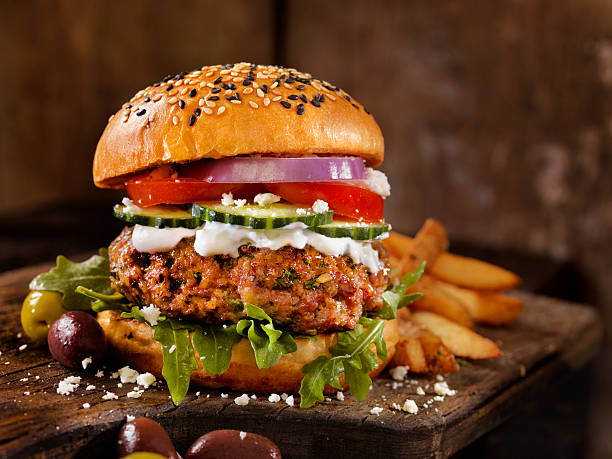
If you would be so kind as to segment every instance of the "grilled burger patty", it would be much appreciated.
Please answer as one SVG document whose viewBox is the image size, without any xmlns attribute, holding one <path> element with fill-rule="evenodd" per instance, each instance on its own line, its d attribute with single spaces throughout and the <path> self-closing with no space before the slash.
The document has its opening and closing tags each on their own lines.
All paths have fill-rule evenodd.
<svg viewBox="0 0 612 459">
<path fill-rule="evenodd" d="M 173 250 L 151 254 L 137 251 L 131 243 L 132 229 L 126 227 L 109 247 L 111 279 L 113 286 L 135 304 L 144 305 L 153 304 L 169 317 L 203 321 L 211 324 L 235 322 L 245 317 L 243 302 L 249 302 L 262 308 L 279 327 L 300 334 L 315 334 L 325 332 L 352 329 L 365 311 L 378 311 L 382 306 L 382 295 L 388 283 L 388 269 L 372 274 L 362 264 L 354 264 L 350 256 L 334 257 L 321 253 L 308 245 L 304 250 L 287 246 L 275 251 L 246 245 L 241 247 L 237 259 L 227 255 L 201 256 L 193 248 L 194 238 L 183 239 Z M 388 254 L 380 242 L 374 242 L 373 247 L 378 250 L 381 259 L 388 267 Z"/>
</svg>

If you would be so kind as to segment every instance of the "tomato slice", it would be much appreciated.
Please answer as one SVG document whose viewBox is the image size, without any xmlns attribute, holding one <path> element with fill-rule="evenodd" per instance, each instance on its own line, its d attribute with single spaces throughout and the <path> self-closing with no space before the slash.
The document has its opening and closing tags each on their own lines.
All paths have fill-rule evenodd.
<svg viewBox="0 0 612 459">
<path fill-rule="evenodd" d="M 292 182 L 288 183 L 272 183 L 264 185 L 269 191 L 292 203 L 301 205 L 310 206 L 318 199 L 325 201 L 337 214 L 367 222 L 379 222 L 383 220 L 384 202 L 383 197 L 370 190 L 351 185 L 322 182 Z"/>
<path fill-rule="evenodd" d="M 126 183 L 126 191 L 129 197 L 139 206 L 146 207 L 161 204 L 184 204 L 204 200 L 219 199 L 223 193 L 232 192 L 235 197 L 247 197 L 257 192 L 251 184 L 235 183 L 209 183 L 194 179 L 178 178 L 159 178 L 161 179 L 133 180 Z"/>
</svg>

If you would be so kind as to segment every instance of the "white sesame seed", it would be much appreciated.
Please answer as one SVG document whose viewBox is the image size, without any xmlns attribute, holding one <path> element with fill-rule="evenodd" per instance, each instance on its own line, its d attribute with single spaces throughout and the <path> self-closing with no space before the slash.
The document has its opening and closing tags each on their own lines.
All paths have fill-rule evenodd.
<svg viewBox="0 0 612 459">
<path fill-rule="evenodd" d="M 265 98 L 265 94 L 262 89 L 257 89 L 257 94 L 258 96 L 263 98 L 264 96 Z"/>
<path fill-rule="evenodd" d="M 243 103 L 239 100 L 234 99 L 230 101 L 231 103 L 235 104 L 239 104 Z"/>
<path fill-rule="evenodd" d="M 166 101 L 170 104 L 174 104 L 178 102 L 178 98 L 176 97 L 172 97 Z"/>
<path fill-rule="evenodd" d="M 24 344 L 18 347 L 19 351 L 22 351 L 26 349 L 27 348 L 27 344 Z"/>
<path fill-rule="evenodd" d="M 157 94 L 156 96 L 152 98 L 152 101 L 155 102 L 159 101 L 162 97 L 162 94 Z"/>
<path fill-rule="evenodd" d="M 189 87 L 184 87 L 180 92 L 181 95 L 183 95 L 187 93 L 190 89 Z"/>
<path fill-rule="evenodd" d="M 257 89 L 259 86 L 257 82 L 253 82 L 252 84 L 253 88 Z"/>
<path fill-rule="evenodd" d="M 219 75 L 225 75 L 231 72 L 230 71 L 229 69 L 225 69 L 223 71 L 222 69 L 219 73 L 221 74 Z"/>
<path fill-rule="evenodd" d="M 209 82 L 205 85 L 210 88 L 214 88 L 215 87 L 213 83 Z"/>
<path fill-rule="evenodd" d="M 273 93 L 277 95 L 281 95 L 282 97 L 282 92 L 279 92 L 281 91 L 274 89 L 276 90 L 272 90 Z"/>
<path fill-rule="evenodd" d="M 273 98 L 272 101 L 276 102 L 277 101 L 281 100 L 282 98 L 282 96 L 277 96 Z"/>
<path fill-rule="evenodd" d="M 213 101 L 211 101 L 207 100 L 206 103 L 207 106 L 210 107 L 215 107 L 216 105 L 217 104 Z"/>
<path fill-rule="evenodd" d="M 200 88 L 202 88 L 206 87 L 208 83 L 204 81 L 202 81 L 199 85 Z"/>
<path fill-rule="evenodd" d="M 112 115 L 108 118 L 108 122 L 109 122 L 113 119 L 114 115 Z"/>
<path fill-rule="evenodd" d="M 234 71 L 233 71 L 229 73 L 231 74 L 230 75 L 235 77 L 238 76 L 238 73 Z"/>
<path fill-rule="evenodd" d="M 174 125 L 178 125 L 179 121 L 178 117 L 176 116 L 175 115 L 172 119 L 172 121 Z"/>
<path fill-rule="evenodd" d="M 265 97 L 263 102 L 266 107 L 270 104 L 270 99 L 267 97 Z"/>
<path fill-rule="evenodd" d="M 172 89 L 172 90 L 168 92 L 168 96 L 173 97 L 171 96 L 175 96 L 178 92 L 178 90 L 176 89 Z"/>
<path fill-rule="evenodd" d="M 201 98 L 198 103 L 199 106 L 203 106 L 205 104 L 205 100 L 202 98 Z"/>
<path fill-rule="evenodd" d="M 148 121 L 151 122 L 155 119 L 155 115 L 157 114 L 153 113 L 149 116 Z"/>
<path fill-rule="evenodd" d="M 217 115 L 221 115 L 225 110 L 225 106 L 220 106 L 222 107 L 219 107 L 217 111 Z"/>
<path fill-rule="evenodd" d="M 292 86 L 291 86 L 287 83 L 283 83 L 283 86 L 288 89 L 293 89 Z"/>
<path fill-rule="evenodd" d="M 327 92 L 327 97 L 333 101 L 337 100 L 336 99 L 332 94 L 328 93 Z"/>
<path fill-rule="evenodd" d="M 210 108 L 204 107 L 203 110 L 204 113 L 209 115 L 213 113 L 213 112 Z"/>
<path fill-rule="evenodd" d="M 249 104 L 251 107 L 256 109 L 259 108 L 258 104 L 253 101 L 249 101 Z"/>
<path fill-rule="evenodd" d="M 215 73 L 212 71 L 210 71 L 206 73 L 205 76 L 206 77 L 208 78 L 209 77 L 213 75 Z"/>
<path fill-rule="evenodd" d="M 228 89 L 224 91 L 224 95 L 228 95 L 231 94 L 232 91 L 229 89 Z"/>
<path fill-rule="evenodd" d="M 183 80 L 179 80 L 173 84 L 174 87 L 178 87 L 182 85 L 183 84 Z"/>
<path fill-rule="evenodd" d="M 244 89 L 243 94 L 249 94 L 253 92 L 253 88 L 248 87 Z"/>
<path fill-rule="evenodd" d="M 275 89 L 278 85 L 278 82 L 275 81 L 270 87 L 271 89 Z"/>
</svg>

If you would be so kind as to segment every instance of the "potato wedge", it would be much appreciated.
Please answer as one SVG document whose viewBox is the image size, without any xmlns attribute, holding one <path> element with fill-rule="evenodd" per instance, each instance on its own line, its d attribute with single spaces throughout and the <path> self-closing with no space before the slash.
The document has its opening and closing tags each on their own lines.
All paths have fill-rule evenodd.
<svg viewBox="0 0 612 459">
<path fill-rule="evenodd" d="M 399 328 L 402 338 L 396 347 L 396 351 L 391 362 L 391 366 L 405 365 L 409 366 L 411 372 L 422 374 L 429 373 L 444 373 L 457 371 L 458 367 L 453 355 L 440 339 L 427 330 L 410 321 L 400 320 L 399 324 Z"/>
<path fill-rule="evenodd" d="M 467 328 L 439 315 L 430 312 L 420 311 L 416 311 L 412 313 L 412 320 L 425 328 L 441 339 L 442 343 L 456 356 L 472 359 L 485 359 L 498 357 L 501 355 L 501 351 L 497 345 L 492 341 L 482 336 Z"/>
<path fill-rule="evenodd" d="M 419 281 L 409 289 L 409 292 L 420 292 L 424 295 L 412 303 L 408 307 L 412 310 L 430 311 L 443 316 L 466 327 L 470 328 L 474 328 L 474 322 L 468 310 L 460 300 L 455 296 L 438 287 L 440 281 L 427 275 L 423 275 Z"/>
<path fill-rule="evenodd" d="M 439 279 L 458 286 L 475 289 L 490 290 L 503 290 L 515 288 L 520 282 L 520 278 L 513 273 L 500 267 L 475 259 L 452 254 L 450 253 L 444 253 L 435 259 L 433 263 L 428 266 L 428 271 L 434 276 Z"/>
<path fill-rule="evenodd" d="M 507 296 L 497 292 L 479 291 L 461 288 L 441 281 L 437 281 L 437 288 L 449 295 L 454 297 L 462 303 L 469 312 L 470 316 L 479 323 L 496 326 L 512 324 L 517 320 L 522 310 L 523 303 L 520 299 L 511 296 Z"/>
</svg>

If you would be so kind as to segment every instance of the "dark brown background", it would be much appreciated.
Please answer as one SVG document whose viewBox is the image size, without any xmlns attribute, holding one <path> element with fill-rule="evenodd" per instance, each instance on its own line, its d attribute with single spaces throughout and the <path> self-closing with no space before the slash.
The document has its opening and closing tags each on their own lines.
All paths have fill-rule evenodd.
<svg viewBox="0 0 612 459">
<path fill-rule="evenodd" d="M 429 215 L 445 223 L 457 250 L 490 254 L 527 276 L 541 275 L 543 269 L 561 272 L 548 287 L 551 292 L 594 303 L 603 313 L 608 330 L 612 330 L 612 159 L 612 5 L 607 0 L 509 1 L 386 1 L 382 2 L 220 1 L 165 2 L 145 1 L 0 1 L 0 222 L 0 270 L 106 244 L 121 227 L 108 216 L 118 194 L 94 189 L 91 180 L 91 161 L 97 140 L 109 115 L 141 88 L 169 74 L 207 64 L 245 61 L 291 65 L 341 86 L 369 108 L 380 124 L 387 144 L 384 168 L 394 188 L 385 214 L 397 229 L 413 233 Z M 612 382 L 612 361 L 604 351 L 597 365 L 559 390 L 542 407 L 528 407 L 520 420 L 484 439 L 469 450 L 471 456 L 508 454 L 507 445 L 524 445 L 521 455 L 549 453 L 553 443 L 563 446 L 553 451 L 560 457 L 612 457 L 612 398 L 606 393 Z"/>
</svg>

